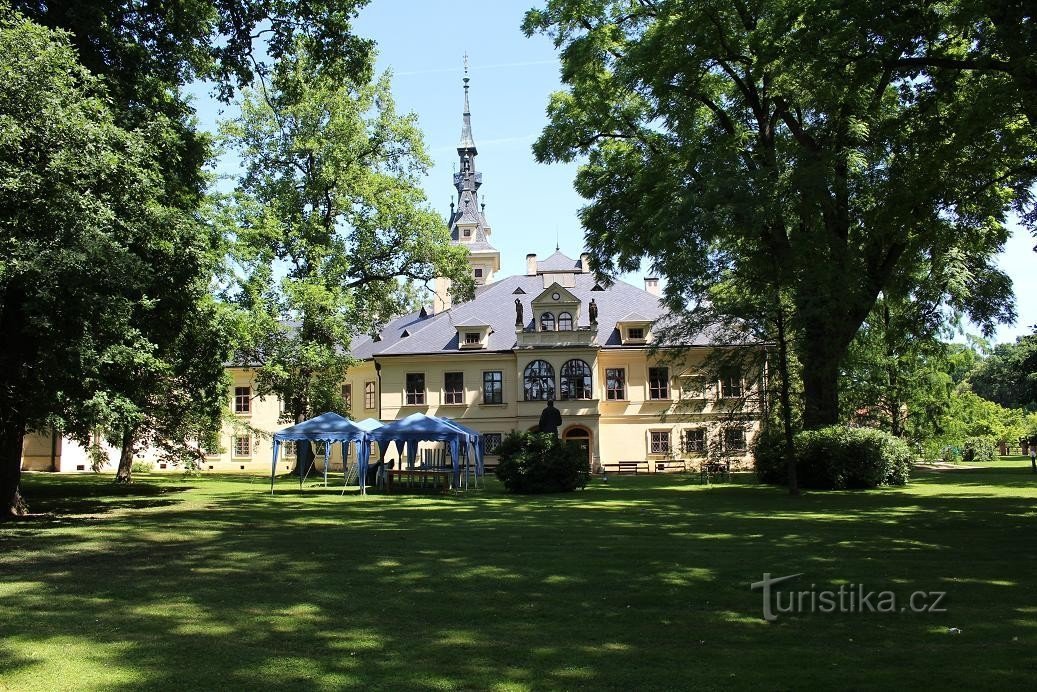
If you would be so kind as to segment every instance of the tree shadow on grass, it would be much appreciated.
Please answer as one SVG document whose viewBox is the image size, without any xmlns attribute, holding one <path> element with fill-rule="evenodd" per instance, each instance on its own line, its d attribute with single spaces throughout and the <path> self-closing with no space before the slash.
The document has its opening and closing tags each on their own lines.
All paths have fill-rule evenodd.
<svg viewBox="0 0 1037 692">
<path fill-rule="evenodd" d="M 1037 551 L 1031 524 L 1020 517 L 1033 505 L 1030 497 L 916 495 L 907 490 L 810 494 L 793 499 L 777 488 L 731 484 L 700 488 L 688 480 L 665 478 L 595 485 L 568 496 L 504 496 L 496 485 L 465 496 L 340 496 L 333 489 L 271 495 L 242 483 L 195 487 L 205 506 L 184 503 L 68 531 L 48 533 L 8 554 L 0 572 L 0 627 L 16 679 L 46 681 L 57 662 L 24 663 L 29 651 L 49 651 L 69 639 L 80 642 L 80 684 L 111 689 L 210 687 L 249 689 L 282 686 L 304 689 L 357 686 L 373 689 L 481 688 L 594 689 L 880 687 L 926 687 L 949 682 L 1017 686 L 1030 676 L 1006 642 L 1016 635 L 1032 649 L 1035 615 L 1022 610 L 1028 600 L 1005 582 L 1023 583 L 1023 566 Z M 831 585 L 849 581 L 902 591 L 946 589 L 953 619 L 932 616 L 796 615 L 768 624 L 760 618 L 760 597 L 747 586 L 764 572 L 804 575 L 803 582 Z M 971 634 L 968 639 L 942 636 L 950 623 Z M 860 666 L 862 654 L 884 665 Z M 106 651 L 95 671 L 91 654 Z"/>
</svg>

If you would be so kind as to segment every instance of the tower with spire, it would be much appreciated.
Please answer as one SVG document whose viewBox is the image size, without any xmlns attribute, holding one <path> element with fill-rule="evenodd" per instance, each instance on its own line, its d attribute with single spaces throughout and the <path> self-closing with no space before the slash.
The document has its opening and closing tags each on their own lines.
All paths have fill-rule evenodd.
<svg viewBox="0 0 1037 692">
<path fill-rule="evenodd" d="M 490 243 L 491 229 L 485 217 L 485 201 L 479 202 L 479 189 L 482 184 L 482 174 L 476 171 L 475 159 L 478 153 L 472 132 L 469 93 L 468 59 L 465 54 L 463 83 L 464 102 L 462 132 L 457 148 L 459 159 L 459 170 L 453 174 L 453 183 L 457 193 L 456 207 L 452 201 L 448 222 L 452 243 L 469 249 L 469 262 L 476 286 L 492 282 L 495 274 L 500 271 L 500 252 Z M 450 307 L 449 289 L 450 283 L 448 279 L 438 278 L 435 283 L 434 311 L 437 313 Z"/>
</svg>

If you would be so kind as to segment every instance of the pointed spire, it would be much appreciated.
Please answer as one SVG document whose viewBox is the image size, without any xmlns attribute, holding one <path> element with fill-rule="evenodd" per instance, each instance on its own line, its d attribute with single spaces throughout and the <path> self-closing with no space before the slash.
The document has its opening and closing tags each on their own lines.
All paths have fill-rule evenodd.
<svg viewBox="0 0 1037 692">
<path fill-rule="evenodd" d="M 457 148 L 460 153 L 466 150 L 470 150 L 473 154 L 477 153 L 471 128 L 471 116 L 469 102 L 469 83 L 470 79 L 468 75 L 469 66 L 467 52 L 464 55 L 464 96 L 463 127 L 460 141 Z"/>
</svg>

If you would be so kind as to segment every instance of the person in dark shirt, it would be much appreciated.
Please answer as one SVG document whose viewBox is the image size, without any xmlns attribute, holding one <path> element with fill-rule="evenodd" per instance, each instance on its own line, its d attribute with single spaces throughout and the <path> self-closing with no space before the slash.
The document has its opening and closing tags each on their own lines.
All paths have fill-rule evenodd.
<svg viewBox="0 0 1037 692">
<path fill-rule="evenodd" d="M 554 407 L 554 400 L 548 400 L 547 405 L 542 411 L 539 422 L 539 432 L 544 433 L 551 433 L 558 437 L 558 430 L 562 423 L 561 415 L 558 409 Z"/>
</svg>

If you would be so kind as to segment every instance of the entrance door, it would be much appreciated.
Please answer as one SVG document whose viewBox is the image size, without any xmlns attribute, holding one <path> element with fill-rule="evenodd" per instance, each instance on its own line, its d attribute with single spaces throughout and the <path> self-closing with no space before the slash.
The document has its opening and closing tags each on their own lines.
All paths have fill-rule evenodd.
<svg viewBox="0 0 1037 692">
<path fill-rule="evenodd" d="M 586 455 L 589 463 L 591 462 L 590 453 L 591 448 L 590 441 L 590 431 L 581 427 L 572 427 L 564 432 L 563 437 L 565 441 L 573 442 L 579 445 Z"/>
</svg>

